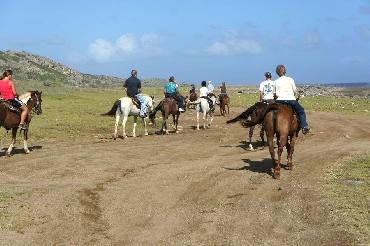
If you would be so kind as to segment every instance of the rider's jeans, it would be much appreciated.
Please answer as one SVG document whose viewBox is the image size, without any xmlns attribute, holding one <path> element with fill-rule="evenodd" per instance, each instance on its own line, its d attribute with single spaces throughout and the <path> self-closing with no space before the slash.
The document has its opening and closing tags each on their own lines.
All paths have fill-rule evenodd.
<svg viewBox="0 0 370 246">
<path fill-rule="evenodd" d="M 296 113 L 298 117 L 298 118 L 301 128 L 308 127 L 308 125 L 306 121 L 306 115 L 303 107 L 295 100 L 278 100 L 275 102 L 281 103 L 285 103 L 291 105 L 293 109 Z"/>
<path fill-rule="evenodd" d="M 137 94 L 136 97 L 139 102 L 140 100 L 140 116 L 144 116 L 146 111 L 147 106 L 147 102 L 146 102 L 144 97 L 140 94 Z"/>
</svg>

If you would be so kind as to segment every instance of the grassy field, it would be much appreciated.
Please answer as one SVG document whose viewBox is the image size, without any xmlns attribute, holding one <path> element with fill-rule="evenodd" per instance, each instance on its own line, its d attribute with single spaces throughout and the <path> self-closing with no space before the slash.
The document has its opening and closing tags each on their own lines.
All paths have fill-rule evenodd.
<svg viewBox="0 0 370 246">
<path fill-rule="evenodd" d="M 331 170 L 327 178 L 326 187 L 329 199 L 328 200 L 329 206 L 333 208 L 332 210 L 339 224 L 346 230 L 357 235 L 360 241 L 366 242 L 370 242 L 370 154 L 354 157 L 346 161 L 341 162 L 335 169 Z"/>
<path fill-rule="evenodd" d="M 35 115 L 30 126 L 30 138 L 36 140 L 61 140 L 72 139 L 80 137 L 91 137 L 99 135 L 108 135 L 112 133 L 114 122 L 113 118 L 100 116 L 100 114 L 108 111 L 115 100 L 123 96 L 124 92 L 122 88 L 107 89 L 99 88 L 88 89 L 86 88 L 69 88 L 54 86 L 44 87 L 42 83 L 32 82 L 17 83 L 19 93 L 32 89 L 43 90 L 43 114 L 38 116 Z M 370 99 L 364 99 L 338 98 L 332 97 L 305 97 L 300 101 L 306 110 L 317 111 L 337 112 L 364 115 L 370 116 Z M 258 94 L 238 94 L 236 89 L 229 88 L 229 93 L 231 100 L 231 106 L 237 107 L 246 108 L 255 103 L 258 99 Z M 144 88 L 144 93 L 149 94 L 154 96 L 157 103 L 163 96 L 162 88 L 149 88 Z M 1 144 L 6 139 L 10 139 L 10 132 L 7 134 L 3 128 L 0 131 Z M 186 95 L 188 88 L 181 88 L 182 95 Z M 140 132 L 141 124 L 137 124 Z"/>
</svg>

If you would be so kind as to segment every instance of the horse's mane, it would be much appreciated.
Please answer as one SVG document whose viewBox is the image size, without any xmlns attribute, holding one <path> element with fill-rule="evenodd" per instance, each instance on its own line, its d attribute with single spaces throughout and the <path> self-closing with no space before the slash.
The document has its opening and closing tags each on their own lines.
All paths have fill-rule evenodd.
<svg viewBox="0 0 370 246">
<path fill-rule="evenodd" d="M 29 99 L 31 98 L 32 92 L 30 91 L 28 92 L 27 92 L 19 96 L 19 98 L 22 102 L 26 104 Z"/>
</svg>

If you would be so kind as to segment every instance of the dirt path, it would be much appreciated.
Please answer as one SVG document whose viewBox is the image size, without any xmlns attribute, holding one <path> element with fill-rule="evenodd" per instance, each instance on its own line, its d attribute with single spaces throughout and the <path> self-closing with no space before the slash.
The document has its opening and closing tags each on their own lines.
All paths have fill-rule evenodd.
<svg viewBox="0 0 370 246">
<path fill-rule="evenodd" d="M 238 125 L 224 125 L 225 119 L 217 116 L 211 129 L 195 131 L 190 126 L 195 124 L 194 115 L 188 112 L 180 120 L 184 130 L 179 134 L 130 138 L 126 140 L 95 139 L 66 143 L 33 143 L 33 152 L 26 156 L 20 152 L 6 159 L 2 150 L 0 157 L 0 245 L 7 245 L 304 245 L 342 245 L 353 244 L 354 237 L 342 231 L 330 218 L 331 209 L 325 205 L 322 192 L 322 178 L 328 167 L 343 157 L 356 153 L 367 151 L 370 145 L 370 120 L 359 117 L 338 115 L 329 113 L 309 113 L 308 117 L 313 128 L 313 134 L 300 138 L 294 156 L 294 171 L 282 170 L 281 180 L 273 180 L 270 174 L 271 161 L 267 149 L 250 152 L 242 142 L 246 137 L 247 131 Z"/>
</svg>

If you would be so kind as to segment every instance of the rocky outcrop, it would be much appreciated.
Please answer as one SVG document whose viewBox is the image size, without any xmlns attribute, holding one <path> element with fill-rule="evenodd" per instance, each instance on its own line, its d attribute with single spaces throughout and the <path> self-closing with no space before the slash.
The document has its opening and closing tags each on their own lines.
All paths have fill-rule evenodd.
<svg viewBox="0 0 370 246">
<path fill-rule="evenodd" d="M 4 71 L 6 69 L 12 69 L 16 75 L 16 79 L 23 80 L 35 80 L 42 81 L 45 85 L 60 84 L 71 86 L 86 87 L 115 86 L 122 85 L 125 79 L 109 76 L 85 74 L 77 71 L 62 64 L 56 62 L 48 58 L 32 54 L 27 52 L 7 51 L 6 52 L 0 51 L 0 71 Z"/>
</svg>

